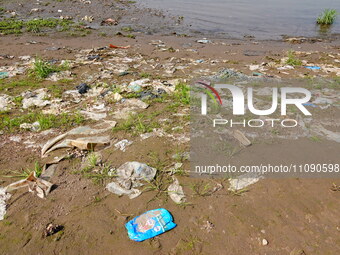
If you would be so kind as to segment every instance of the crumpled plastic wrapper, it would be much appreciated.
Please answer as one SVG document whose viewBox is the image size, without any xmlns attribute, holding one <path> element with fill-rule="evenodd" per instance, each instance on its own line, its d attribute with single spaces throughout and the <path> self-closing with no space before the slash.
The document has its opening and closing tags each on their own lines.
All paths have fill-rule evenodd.
<svg viewBox="0 0 340 255">
<path fill-rule="evenodd" d="M 45 198 L 49 193 L 53 185 L 53 184 L 47 181 L 37 177 L 35 172 L 31 172 L 29 176 L 25 179 L 15 182 L 9 185 L 5 188 L 5 191 L 8 192 L 21 188 L 26 187 L 28 187 L 29 192 L 34 192 L 37 196 L 41 198 Z"/>
</svg>

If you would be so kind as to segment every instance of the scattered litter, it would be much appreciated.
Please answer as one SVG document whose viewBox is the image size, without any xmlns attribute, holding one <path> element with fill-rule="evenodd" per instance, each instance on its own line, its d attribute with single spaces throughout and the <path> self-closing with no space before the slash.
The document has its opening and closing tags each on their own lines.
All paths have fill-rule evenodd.
<svg viewBox="0 0 340 255">
<path fill-rule="evenodd" d="M 262 240 L 262 245 L 264 246 L 268 245 L 268 241 L 265 239 Z"/>
<path fill-rule="evenodd" d="M 118 46 L 110 44 L 109 47 L 112 48 L 123 49 L 127 49 L 131 47 L 130 45 L 126 46 Z"/>
<path fill-rule="evenodd" d="M 123 187 L 117 183 L 116 182 L 112 182 L 112 183 L 107 184 L 106 189 L 111 192 L 119 196 L 126 195 L 128 195 L 130 199 L 132 199 L 138 197 L 141 193 L 141 191 L 137 189 L 131 188 L 132 189 L 127 189 Z"/>
<path fill-rule="evenodd" d="M 130 221 L 125 225 L 128 232 L 129 238 L 135 241 L 140 242 L 150 238 L 152 238 L 176 227 L 176 225 L 173 221 L 173 216 L 165 209 L 161 208 L 159 209 L 151 210 L 135 218 Z"/>
<path fill-rule="evenodd" d="M 235 191 L 241 190 L 247 187 L 248 186 L 253 184 L 264 178 L 263 176 L 256 173 L 248 173 L 229 180 L 230 186 L 228 190 Z"/>
<path fill-rule="evenodd" d="M 320 124 L 315 124 L 317 125 L 313 125 L 311 129 L 312 131 L 320 135 L 324 136 L 329 140 L 331 140 L 340 143 L 340 132 L 334 132 L 329 130 L 325 128 Z"/>
<path fill-rule="evenodd" d="M 294 69 L 294 67 L 290 65 L 284 65 L 286 66 L 278 67 L 277 70 L 290 70 Z"/>
<path fill-rule="evenodd" d="M 101 59 L 99 55 L 90 55 L 86 57 L 88 58 L 86 59 L 91 60 L 97 60 Z"/>
<path fill-rule="evenodd" d="M 206 38 L 202 38 L 204 39 L 197 40 L 196 42 L 203 44 L 207 44 L 212 42 Z"/>
<path fill-rule="evenodd" d="M 174 159 L 178 161 L 183 161 L 181 162 L 188 160 L 190 160 L 190 152 L 183 152 L 181 153 L 179 152 L 175 154 L 171 157 Z"/>
<path fill-rule="evenodd" d="M 72 74 L 72 72 L 67 70 L 65 71 L 64 71 L 52 73 L 48 76 L 47 80 L 54 81 L 56 82 L 57 81 L 64 79 L 73 79 Z"/>
<path fill-rule="evenodd" d="M 249 70 L 254 71 L 259 69 L 260 67 L 260 65 L 249 65 Z"/>
<path fill-rule="evenodd" d="M 9 137 L 9 140 L 15 142 L 20 142 L 21 141 L 21 137 L 19 136 L 13 136 Z"/>
<path fill-rule="evenodd" d="M 107 113 L 104 112 L 100 113 L 92 112 L 88 111 L 80 111 L 80 113 L 84 115 L 89 119 L 95 120 L 99 120 L 103 119 L 107 117 Z"/>
<path fill-rule="evenodd" d="M 182 186 L 181 187 L 177 178 L 173 177 L 174 181 L 170 186 L 169 184 L 168 190 L 170 198 L 176 203 L 179 204 L 185 202 L 186 200 L 185 194 L 184 194 Z"/>
<path fill-rule="evenodd" d="M 118 93 L 117 92 L 113 94 L 113 99 L 115 102 L 119 102 L 123 97 Z"/>
<path fill-rule="evenodd" d="M 43 232 L 43 237 L 47 237 L 57 233 L 58 232 L 64 229 L 65 228 L 61 225 L 50 223 L 46 225 L 46 227 Z"/>
<path fill-rule="evenodd" d="M 18 58 L 22 61 L 27 61 L 31 60 L 31 56 L 19 56 Z M 33 42 L 32 44 L 34 44 Z"/>
<path fill-rule="evenodd" d="M 47 141 L 47 143 L 43 146 L 41 154 L 41 156 L 45 156 L 44 155 L 49 148 L 50 148 L 58 142 L 60 141 L 67 136 L 67 132 L 66 134 L 62 134 L 58 136 Z"/>
<path fill-rule="evenodd" d="M 142 80 L 138 80 L 130 82 L 129 86 L 127 87 L 131 90 L 135 92 L 139 92 L 142 88 L 143 87 L 147 86 L 148 84 L 149 86 L 150 79 L 140 79 Z"/>
<path fill-rule="evenodd" d="M 333 99 L 325 97 L 318 96 L 312 103 L 318 105 L 324 105 L 319 107 L 322 109 L 326 109 L 332 105 L 334 101 Z"/>
<path fill-rule="evenodd" d="M 303 43 L 307 41 L 307 38 L 301 37 L 300 38 L 292 37 L 293 38 L 288 38 L 284 40 L 293 44 L 299 44 Z"/>
<path fill-rule="evenodd" d="M 141 109 L 145 109 L 149 107 L 150 106 L 146 103 L 138 99 L 132 98 L 133 99 L 129 99 L 125 100 L 124 105 L 126 105 L 128 107 Z"/>
<path fill-rule="evenodd" d="M 155 135 L 154 134 L 153 132 L 149 132 L 151 133 L 146 133 L 140 134 L 141 140 L 144 140 L 149 138 Z"/>
<path fill-rule="evenodd" d="M 67 90 L 69 91 L 65 91 L 62 95 L 62 99 L 65 101 L 76 103 L 77 103 L 81 102 L 81 94 L 77 91 L 79 90 Z"/>
<path fill-rule="evenodd" d="M 169 174 L 170 175 L 174 175 L 178 170 L 182 168 L 183 164 L 183 163 L 178 162 L 176 163 L 175 164 L 175 165 L 167 170 L 167 171 Z"/>
<path fill-rule="evenodd" d="M 246 147 L 251 145 L 252 144 L 248 138 L 240 131 L 239 130 L 235 130 L 233 133 L 234 138 L 238 140 L 242 145 L 246 146 Z"/>
<path fill-rule="evenodd" d="M 7 72 L 0 72 L 0 79 L 8 78 L 9 77 L 9 73 Z"/>
<path fill-rule="evenodd" d="M 118 149 L 124 152 L 125 152 L 127 146 L 131 145 L 133 142 L 126 139 L 125 139 L 123 140 L 122 140 L 116 143 L 114 146 Z"/>
<path fill-rule="evenodd" d="M 255 76 L 263 76 L 263 74 L 258 72 L 253 72 L 252 75 Z"/>
<path fill-rule="evenodd" d="M 50 152 L 59 148 L 72 147 L 76 145 L 71 145 L 80 142 L 84 143 L 87 138 L 79 138 L 73 141 L 69 139 L 66 140 L 60 144 L 56 145 L 56 144 L 68 135 L 94 135 L 106 132 L 116 125 L 116 121 L 104 121 L 104 122 L 97 124 L 92 128 L 89 126 L 80 126 L 73 129 L 67 132 L 49 140 L 46 143 L 42 148 L 41 156 L 43 157 Z M 106 144 L 110 142 L 108 135 L 104 137 L 89 137 L 87 142 L 92 142 L 100 144 Z M 88 144 L 88 146 L 92 146 L 93 145 Z"/>
<path fill-rule="evenodd" d="M 62 20 L 71 20 L 74 18 L 71 16 L 60 16 L 59 18 Z"/>
<path fill-rule="evenodd" d="M 3 220 L 6 213 L 6 209 L 7 205 L 6 206 L 6 201 L 10 199 L 11 196 L 12 195 L 6 192 L 6 188 L 4 188 L 0 187 L 0 221 Z"/>
<path fill-rule="evenodd" d="M 312 103 L 303 103 L 304 106 L 310 106 L 315 108 L 318 107 L 318 106 Z"/>
<path fill-rule="evenodd" d="M 67 132 L 66 135 L 68 134 L 71 135 L 93 135 L 103 133 L 109 130 L 115 126 L 117 122 L 115 121 L 106 121 L 103 123 L 96 124 L 92 129 L 90 126 L 80 126 L 73 129 Z"/>
<path fill-rule="evenodd" d="M 80 94 L 84 94 L 88 92 L 90 88 L 86 83 L 81 83 L 80 85 L 76 86 L 76 88 Z"/>
<path fill-rule="evenodd" d="M 126 162 L 117 169 L 116 170 L 116 175 L 117 177 L 115 182 L 109 183 L 106 187 L 109 191 L 118 195 L 128 195 L 130 199 L 132 199 L 140 195 L 142 193 L 137 189 L 134 188 L 142 186 L 144 185 L 140 181 L 149 181 L 153 180 L 156 174 L 157 170 L 145 164 L 137 162 Z"/>
<path fill-rule="evenodd" d="M 101 26 L 108 25 L 118 25 L 118 21 L 110 18 L 107 19 L 102 21 L 101 22 Z"/>
<path fill-rule="evenodd" d="M 132 180 L 130 181 L 134 182 L 132 186 L 140 186 L 142 185 L 138 182 L 141 181 L 151 181 L 155 177 L 157 170 L 145 164 L 133 161 L 134 162 L 127 162 L 122 165 L 116 170 L 117 174 L 118 177 L 126 180 L 127 179 Z"/>
<path fill-rule="evenodd" d="M 318 66 L 305 66 L 303 67 L 311 70 L 319 70 L 322 68 Z"/>
<path fill-rule="evenodd" d="M 27 91 L 23 93 L 22 94 L 23 99 L 22 101 L 22 105 L 24 109 L 26 109 L 33 106 L 42 107 L 51 104 L 51 101 L 45 99 L 48 97 L 47 89 L 43 88 L 42 89 L 38 89 L 32 92 L 31 91 Z"/>
<path fill-rule="evenodd" d="M 131 117 L 131 116 L 136 114 L 136 112 L 132 110 L 136 109 L 132 107 L 131 108 L 125 107 L 127 108 L 124 108 L 120 110 L 115 111 L 112 115 L 115 119 L 123 119 L 125 120 Z"/>
<path fill-rule="evenodd" d="M 43 153 L 43 155 L 47 154 L 55 150 L 63 148 L 71 148 L 76 147 L 80 149 L 81 150 L 94 150 L 95 147 L 100 145 L 104 146 L 110 144 L 110 137 L 108 136 L 97 136 L 95 137 L 85 137 L 74 139 L 67 139 L 60 143 L 55 145 L 48 150 Z"/>
<path fill-rule="evenodd" d="M 88 137 L 80 138 L 73 140 L 69 140 L 71 141 L 71 145 L 78 148 L 82 150 L 93 150 L 96 145 L 106 145 L 110 143 L 110 137 L 108 136 L 99 136 L 97 137 Z"/>
<path fill-rule="evenodd" d="M 42 172 L 40 178 L 47 181 L 52 178 L 58 166 L 57 164 L 50 164 L 47 168 L 47 164 L 46 166 L 45 164 Z M 64 158 L 63 156 L 62 158 Z"/>
<path fill-rule="evenodd" d="M 36 132 L 40 130 L 40 124 L 38 121 L 31 124 L 32 123 L 24 123 L 20 124 L 20 128 L 23 129 L 29 130 L 35 132 Z"/>
<path fill-rule="evenodd" d="M 337 184 L 333 183 L 331 189 L 329 190 L 334 191 L 340 191 L 340 186 L 336 185 Z M 0 192 L 1 194 L 1 190 Z"/>
<path fill-rule="evenodd" d="M 83 17 L 82 20 L 85 21 L 86 21 L 91 23 L 94 19 L 94 17 L 92 16 L 87 16 L 87 15 Z"/>
<path fill-rule="evenodd" d="M 0 111 L 6 111 L 10 109 L 10 106 L 9 106 L 12 101 L 12 97 L 9 96 L 5 94 L 1 95 L 0 96 Z"/>
<path fill-rule="evenodd" d="M 214 225 L 214 224 L 207 220 L 208 221 L 205 221 L 203 225 L 201 227 L 202 230 L 205 230 L 209 233 L 212 231 L 215 226 Z"/>
<path fill-rule="evenodd" d="M 53 185 L 53 184 L 40 178 L 36 177 L 36 173 L 32 171 L 26 179 L 15 182 L 9 185 L 5 188 L 6 192 L 9 192 L 20 188 L 27 187 L 28 187 L 29 191 L 35 193 L 38 197 L 43 198 L 45 198 L 49 193 Z"/>
<path fill-rule="evenodd" d="M 118 74 L 119 77 L 125 76 L 131 73 L 132 72 L 125 71 Z"/>
<path fill-rule="evenodd" d="M 38 8 L 34 8 L 30 10 L 30 14 L 35 13 L 40 11 L 42 10 Z"/>
</svg>

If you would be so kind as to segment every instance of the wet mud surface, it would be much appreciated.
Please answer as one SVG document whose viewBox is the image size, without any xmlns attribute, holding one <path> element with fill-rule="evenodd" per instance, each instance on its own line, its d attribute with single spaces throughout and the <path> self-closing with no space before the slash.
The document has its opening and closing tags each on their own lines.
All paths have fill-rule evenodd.
<svg viewBox="0 0 340 255">
<path fill-rule="evenodd" d="M 118 20 L 118 24 L 95 30 L 85 36 L 50 31 L 42 35 L 28 33 L 0 36 L 1 72 L 7 72 L 9 77 L 0 80 L 1 110 L 0 165 L 0 187 L 22 179 L 23 170 L 34 171 L 36 162 L 41 166 L 60 156 L 64 157 L 56 166 L 54 173 L 49 180 L 55 186 L 44 200 L 24 188 L 13 192 L 7 203 L 7 212 L 0 224 L 0 254 L 291 254 L 336 254 L 340 252 L 339 193 L 340 178 L 265 178 L 239 191 L 229 191 L 230 183 L 226 178 L 195 178 L 190 176 L 190 161 L 186 156 L 190 149 L 190 112 L 184 87 L 177 84 L 191 84 L 202 77 L 217 76 L 227 69 L 250 77 L 256 91 L 265 92 L 261 102 L 269 102 L 267 85 L 255 78 L 278 79 L 284 84 L 289 80 L 312 91 L 312 102 L 316 107 L 308 106 L 313 117 L 304 119 L 298 111 L 291 111 L 289 117 L 300 119 L 299 127 L 292 131 L 267 129 L 262 132 L 247 128 L 239 128 L 253 144 L 245 148 L 232 136 L 227 138 L 228 147 L 226 153 L 233 165 L 255 165 L 267 162 L 274 164 L 291 163 L 339 163 L 339 42 L 337 38 L 315 40 L 298 38 L 278 41 L 259 41 L 249 37 L 239 40 L 209 38 L 207 43 L 198 43 L 202 36 L 150 35 L 138 32 L 138 26 L 146 27 L 154 22 L 144 12 L 125 2 L 102 1 L 103 5 L 86 5 L 85 1 L 54 1 L 46 6 L 21 1 L 24 7 L 17 9 L 18 2 L 2 1 L 7 10 L 13 9 L 25 19 L 38 16 L 53 17 L 72 15 L 78 20 L 87 15 L 94 16 L 94 23 L 109 18 Z M 93 154 L 73 147 L 56 150 L 42 158 L 41 150 L 48 140 L 80 126 L 89 126 L 95 129 L 104 122 L 112 126 L 99 136 L 109 136 L 110 145 L 95 148 L 101 159 L 87 166 Z M 158 170 L 154 180 L 139 188 L 143 193 L 134 199 L 114 194 L 105 189 L 106 184 L 115 181 L 114 170 L 129 161 L 142 162 Z M 171 212 L 177 227 L 166 233 L 140 243 L 129 240 L 124 224 L 145 211 L 164 207 Z M 60 65 L 63 60 L 68 60 L 67 68 L 50 73 L 46 78 L 37 78 L 34 69 L 36 58 Z M 180 204 L 173 203 L 166 189 L 177 178 L 186 196 L 186 201 Z M 30 96 L 24 92 L 40 93 L 39 89 L 45 89 L 46 95 L 34 106 L 23 108 Z M 49 222 L 63 226 L 61 231 L 46 237 L 44 233 Z M 133 30 L 122 34 L 134 34 L 135 39 L 113 34 L 123 27 L 132 25 Z M 24 123 L 32 124 L 37 120 L 41 129 L 34 131 L 18 127 Z M 125 139 L 132 142 L 123 152 L 113 145 Z M 87 83 L 91 89 L 81 96 L 75 88 L 82 83 Z M 294 52 L 290 59 L 302 61 L 300 65 L 287 67 L 288 52 Z M 153 14 L 154 18 L 167 24 L 169 17 Z M 138 80 L 144 94 L 132 90 Z M 28 14 L 33 8 L 42 8 L 45 12 Z M 320 70 L 310 70 L 303 66 L 319 66 Z M 109 48 L 110 44 L 125 47 L 129 48 Z M 144 21 L 140 11 L 146 15 Z M 107 35 L 101 36 L 103 30 Z"/>
</svg>

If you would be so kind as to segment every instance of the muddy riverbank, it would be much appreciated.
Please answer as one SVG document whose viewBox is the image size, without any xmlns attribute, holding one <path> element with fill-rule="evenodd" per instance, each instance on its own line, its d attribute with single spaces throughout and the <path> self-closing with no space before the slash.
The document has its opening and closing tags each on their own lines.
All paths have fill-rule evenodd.
<svg viewBox="0 0 340 255">
<path fill-rule="evenodd" d="M 72 16 L 75 23 L 64 25 L 64 31 L 60 31 L 59 25 L 24 31 L 31 26 L 24 24 L 21 33 L 0 36 L 0 71 L 6 74 L 0 81 L 1 110 L 0 161 L 0 187 L 24 178 L 31 171 L 40 172 L 43 165 L 54 166 L 48 181 L 55 185 L 44 200 L 29 191 L 27 187 L 10 193 L 11 197 L 6 200 L 6 214 L 0 222 L 0 254 L 235 254 L 321 254 L 339 254 L 339 178 L 304 178 L 261 179 L 242 190 L 229 190 L 233 183 L 226 178 L 190 178 L 190 115 L 190 101 L 186 87 L 194 81 L 208 76 L 234 72 L 254 79 L 279 80 L 283 84 L 289 80 L 312 91 L 310 110 L 313 117 L 301 117 L 298 111 L 290 109 L 289 117 L 299 119 L 299 128 L 290 132 L 280 129 L 269 129 L 263 132 L 240 128 L 253 145 L 245 147 L 231 135 L 227 140 L 226 155 L 234 165 L 255 165 L 267 162 L 274 164 L 339 163 L 339 89 L 340 55 L 338 38 L 285 38 L 281 40 L 258 40 L 254 38 L 224 39 L 199 35 L 186 36 L 171 29 L 162 31 L 171 21 L 175 25 L 181 21 L 154 11 L 144 12 L 131 3 L 116 1 L 72 1 L 36 2 L 2 1 L 7 16 L 16 11 L 17 18 L 28 19 L 40 16 L 45 19 Z M 144 211 L 163 207 L 171 212 L 178 227 L 164 234 L 140 243 L 129 240 L 124 224 Z M 107 184 L 116 181 L 116 169 L 130 161 L 141 162 L 157 169 L 157 176 L 139 188 L 141 195 L 133 199 L 111 193 L 105 188 Z M 90 150 L 72 146 L 42 154 L 42 149 L 48 140 L 81 126 L 90 126 L 109 142 L 94 149 L 95 154 Z M 168 187 L 176 178 L 183 189 L 186 199 L 177 205 L 169 196 Z M 46 237 L 46 226 L 51 223 L 63 226 L 63 230 Z M 268 91 L 267 84 L 254 80 L 253 84 L 256 92 Z M 77 86 L 85 83 L 89 88 L 81 95 Z M 100 26 L 101 21 L 108 19 L 113 23 Z M 123 150 L 114 145 L 125 140 Z M 59 142 L 79 137 L 68 135 Z M 50 70 L 37 68 L 37 61 Z M 265 93 L 260 102 L 270 102 Z M 317 71 L 305 67 L 318 66 Z M 45 11 L 31 11 L 38 8 Z M 160 30 L 164 33 L 152 34 Z M 95 136 L 88 133 L 84 137 Z"/>
</svg>

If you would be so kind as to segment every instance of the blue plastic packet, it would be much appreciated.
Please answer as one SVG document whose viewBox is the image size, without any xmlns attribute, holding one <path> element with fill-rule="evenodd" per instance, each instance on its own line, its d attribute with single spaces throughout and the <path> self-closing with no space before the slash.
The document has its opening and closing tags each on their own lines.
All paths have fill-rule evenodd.
<svg viewBox="0 0 340 255">
<path fill-rule="evenodd" d="M 173 221 L 173 216 L 165 209 L 161 208 L 157 209 L 148 211 L 141 215 L 136 217 L 130 221 L 125 224 L 126 230 L 127 228 L 129 238 L 135 241 L 140 242 L 150 238 L 154 237 L 172 229 L 177 226 Z"/>
<path fill-rule="evenodd" d="M 312 70 L 319 70 L 322 68 L 318 66 L 303 66 L 306 68 Z"/>
<path fill-rule="evenodd" d="M 9 77 L 9 73 L 7 72 L 0 72 L 0 79 L 7 78 Z"/>
</svg>

